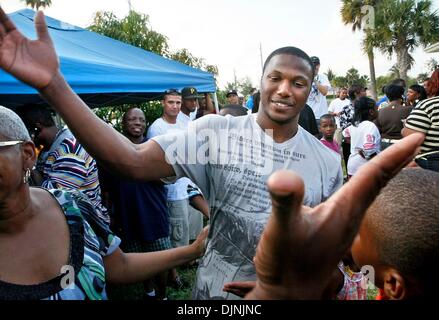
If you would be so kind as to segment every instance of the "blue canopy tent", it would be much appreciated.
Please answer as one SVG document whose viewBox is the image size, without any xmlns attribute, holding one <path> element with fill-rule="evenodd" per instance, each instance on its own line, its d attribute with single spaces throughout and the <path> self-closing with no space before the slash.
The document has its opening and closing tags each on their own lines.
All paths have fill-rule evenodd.
<svg viewBox="0 0 439 320">
<path fill-rule="evenodd" d="M 46 16 L 46 21 L 60 61 L 61 71 L 72 88 L 91 108 L 126 103 L 133 103 L 156 99 L 167 89 L 172 88 L 181 89 L 186 86 L 193 86 L 200 92 L 215 92 L 216 88 L 213 75 L 133 46 L 63 22 Z M 12 107 L 27 103 L 43 103 L 35 90 L 0 70 L 0 105 Z M 36 12 L 27 8 L 10 14 L 10 18 L 24 35 L 35 40 L 34 16 Z"/>
</svg>

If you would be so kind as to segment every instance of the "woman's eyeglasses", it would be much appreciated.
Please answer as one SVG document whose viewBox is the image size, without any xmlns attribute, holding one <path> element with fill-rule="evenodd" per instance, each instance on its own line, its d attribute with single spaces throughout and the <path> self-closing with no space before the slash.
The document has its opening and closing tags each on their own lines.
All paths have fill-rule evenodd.
<svg viewBox="0 0 439 320">
<path fill-rule="evenodd" d="M 0 147 L 12 146 L 25 142 L 22 140 L 17 140 L 13 141 L 0 141 Z"/>
</svg>

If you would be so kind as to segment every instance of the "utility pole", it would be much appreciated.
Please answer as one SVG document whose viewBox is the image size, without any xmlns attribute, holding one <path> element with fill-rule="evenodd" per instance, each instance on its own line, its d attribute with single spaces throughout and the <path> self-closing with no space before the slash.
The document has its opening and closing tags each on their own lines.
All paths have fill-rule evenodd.
<svg viewBox="0 0 439 320">
<path fill-rule="evenodd" d="M 131 0 L 126 0 L 128 1 L 129 11 L 130 13 L 132 10 Z"/>
<path fill-rule="evenodd" d="M 263 66 L 263 62 L 262 49 L 262 45 L 260 41 L 260 49 L 259 47 L 260 51 L 260 59 L 261 67 L 261 71 L 262 73 Z"/>
</svg>

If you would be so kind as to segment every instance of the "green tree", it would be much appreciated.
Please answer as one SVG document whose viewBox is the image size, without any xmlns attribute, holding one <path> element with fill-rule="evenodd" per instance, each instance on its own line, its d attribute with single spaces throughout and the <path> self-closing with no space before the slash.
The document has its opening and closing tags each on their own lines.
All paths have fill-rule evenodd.
<svg viewBox="0 0 439 320">
<path fill-rule="evenodd" d="M 344 87 L 348 87 L 348 82 L 346 78 L 347 77 L 341 76 L 336 76 L 332 81 L 331 83 L 334 87 L 339 88 Z"/>
<path fill-rule="evenodd" d="M 392 79 L 401 78 L 400 72 L 398 68 L 397 64 L 395 64 L 389 69 L 390 75 L 390 76 Z"/>
<path fill-rule="evenodd" d="M 145 115 L 146 125 L 146 129 L 158 118 L 162 115 L 162 104 L 158 101 L 150 101 L 148 102 L 142 103 L 134 105 L 130 105 L 126 104 L 122 105 L 104 107 L 93 110 L 97 116 L 106 122 L 110 124 L 117 130 L 122 133 L 122 117 L 125 112 L 129 109 L 133 107 L 139 108 L 143 111 Z"/>
<path fill-rule="evenodd" d="M 245 78 L 239 80 L 238 83 L 238 87 L 240 91 L 244 96 L 248 96 L 254 86 L 251 81 L 249 77 L 245 77 Z"/>
<path fill-rule="evenodd" d="M 236 82 L 231 83 L 229 82 L 226 83 L 224 91 L 229 92 L 227 91 L 234 90 L 238 90 L 238 85 L 237 87 L 238 83 L 236 79 Z"/>
<path fill-rule="evenodd" d="M 225 95 L 228 91 L 232 90 L 236 90 L 243 95 L 246 96 L 250 94 L 251 90 L 254 86 L 251 81 L 252 80 L 248 77 L 244 77 L 246 78 L 236 79 L 234 83 L 227 82 L 223 91 L 224 91 Z"/>
<path fill-rule="evenodd" d="M 395 73 L 396 70 L 392 67 L 390 71 L 387 75 L 379 76 L 377 79 L 377 85 L 379 89 L 379 96 L 381 97 L 385 95 L 382 91 L 383 87 L 389 84 L 396 78 L 398 78 L 396 74 L 392 73 L 392 69 Z M 407 87 L 408 87 L 413 84 L 415 84 L 419 82 L 421 82 L 416 79 L 418 78 L 413 78 L 409 77 L 407 81 Z"/>
<path fill-rule="evenodd" d="M 392 75 L 388 74 L 389 75 L 385 75 L 377 77 L 377 86 L 379 91 L 378 94 L 380 97 L 384 96 L 384 93 L 382 91 L 383 87 L 389 84 L 394 78 Z"/>
<path fill-rule="evenodd" d="M 329 68 L 326 73 L 324 73 L 327 77 L 330 82 L 334 81 L 333 80 L 336 76 L 336 74 L 332 71 L 333 70 Z"/>
<path fill-rule="evenodd" d="M 425 81 L 425 79 L 429 78 L 430 74 L 428 73 L 422 73 L 418 74 L 416 78 L 418 84 L 419 83 L 423 83 L 421 82 Z"/>
<path fill-rule="evenodd" d="M 92 25 L 87 28 L 92 31 L 93 31 L 147 50 L 166 57 L 169 53 L 168 37 L 155 31 L 150 27 L 149 16 L 144 14 L 140 14 L 134 11 L 130 11 L 128 15 L 122 19 L 118 19 L 112 12 L 99 11 L 94 16 Z"/>
<path fill-rule="evenodd" d="M 193 67 L 201 69 L 203 67 L 204 63 L 204 59 L 196 57 L 190 53 L 188 49 L 184 48 L 176 51 L 170 54 L 170 58 L 172 59 Z"/>
<path fill-rule="evenodd" d="M 39 10 L 39 8 L 45 8 L 50 6 L 52 1 L 50 0 L 22 0 L 22 2 L 25 2 L 28 7 L 29 5 L 32 9 Z"/>
<path fill-rule="evenodd" d="M 379 47 L 382 52 L 391 56 L 395 53 L 397 61 L 396 65 L 401 78 L 408 81 L 408 77 L 407 73 L 410 69 L 413 63 L 413 59 L 411 54 L 415 48 L 421 45 L 425 47 L 434 42 L 439 41 L 439 17 L 437 11 L 432 11 L 432 4 L 431 0 L 423 0 L 419 1 L 413 0 L 381 0 L 375 10 L 379 20 L 386 22 L 378 24 L 375 31 L 380 40 Z"/>
<path fill-rule="evenodd" d="M 360 75 L 358 70 L 356 68 L 352 67 L 347 72 L 345 77 L 347 81 L 347 85 L 350 86 L 354 84 L 358 84 L 365 87 L 366 86 L 367 86 L 368 81 L 368 77 L 365 75 Z"/>
<path fill-rule="evenodd" d="M 218 74 L 218 70 L 217 66 L 213 65 L 210 65 L 206 63 L 204 58 L 201 58 L 197 57 L 190 53 L 188 49 L 184 48 L 176 51 L 170 54 L 169 57 L 173 60 L 178 61 L 185 64 L 195 68 L 201 69 L 205 71 L 209 72 L 215 75 L 216 77 Z"/>
<path fill-rule="evenodd" d="M 352 25 L 352 32 L 363 30 L 364 32 L 364 37 L 362 43 L 363 51 L 367 54 L 369 62 L 370 81 L 371 87 L 371 92 L 374 99 L 377 97 L 376 86 L 376 78 L 374 60 L 374 48 L 378 46 L 378 39 L 374 30 L 378 21 L 375 18 L 371 26 L 372 21 L 365 20 L 368 16 L 374 13 L 369 11 L 377 2 L 373 0 L 342 0 L 341 16 L 342 20 L 345 25 Z"/>
</svg>

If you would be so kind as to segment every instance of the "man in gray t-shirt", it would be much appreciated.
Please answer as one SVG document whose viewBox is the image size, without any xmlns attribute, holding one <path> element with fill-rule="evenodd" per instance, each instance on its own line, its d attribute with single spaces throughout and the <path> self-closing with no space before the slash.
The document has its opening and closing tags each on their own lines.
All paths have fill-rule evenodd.
<svg viewBox="0 0 439 320">
<path fill-rule="evenodd" d="M 260 237 L 271 210 L 271 203 L 265 183 L 270 174 L 279 169 L 285 168 L 296 171 L 305 181 L 305 205 L 314 206 L 322 202 L 342 185 L 342 172 L 339 159 L 336 154 L 327 149 L 316 139 L 298 126 L 298 117 L 306 102 L 313 77 L 312 64 L 308 56 L 299 49 L 288 47 L 274 51 L 266 61 L 261 84 L 261 107 L 257 115 L 237 117 L 220 117 L 213 115 L 204 117 L 192 123 L 187 132 L 165 135 L 154 139 L 165 153 L 167 161 L 171 164 L 175 175 L 170 181 L 186 175 L 201 188 L 211 207 L 211 224 L 208 244 L 205 255 L 200 264 L 193 294 L 194 299 L 232 299 L 237 297 L 222 291 L 225 282 L 255 280 L 255 272 L 252 260 Z"/>
<path fill-rule="evenodd" d="M 177 178 L 187 176 L 200 187 L 208 200 L 211 208 L 211 222 L 208 245 L 197 274 L 197 279 L 193 299 L 236 298 L 222 291 L 224 283 L 235 281 L 246 281 L 255 280 L 255 271 L 252 261 L 260 237 L 271 211 L 271 202 L 266 186 L 266 181 L 272 172 L 281 169 L 295 170 L 305 182 L 305 191 L 304 204 L 313 207 L 327 199 L 342 183 L 342 176 L 339 156 L 328 149 L 300 126 L 295 136 L 279 144 L 259 126 L 256 115 L 237 117 L 221 117 L 208 115 L 191 124 L 190 129 L 183 133 L 173 133 L 153 138 L 165 151 L 167 159 L 172 163 Z"/>
</svg>

